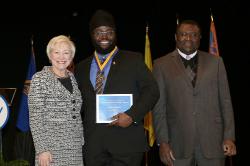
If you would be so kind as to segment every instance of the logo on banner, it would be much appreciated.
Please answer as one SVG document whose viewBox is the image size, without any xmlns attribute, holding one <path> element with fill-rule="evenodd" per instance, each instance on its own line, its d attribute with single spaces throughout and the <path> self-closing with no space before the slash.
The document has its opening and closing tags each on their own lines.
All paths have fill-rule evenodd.
<svg viewBox="0 0 250 166">
<path fill-rule="evenodd" d="M 8 120 L 9 116 L 9 109 L 8 104 L 4 97 L 0 95 L 0 129 L 2 129 L 6 124 Z"/>
</svg>

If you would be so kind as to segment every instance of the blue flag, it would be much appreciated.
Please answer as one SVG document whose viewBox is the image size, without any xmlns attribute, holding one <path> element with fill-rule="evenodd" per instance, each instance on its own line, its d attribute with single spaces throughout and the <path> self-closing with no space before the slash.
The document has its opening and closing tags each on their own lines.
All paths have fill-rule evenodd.
<svg viewBox="0 0 250 166">
<path fill-rule="evenodd" d="M 33 44 L 32 47 L 30 59 L 28 70 L 27 72 L 26 79 L 24 83 L 23 91 L 21 97 L 18 116 L 17 121 L 17 125 L 16 123 L 17 128 L 24 132 L 26 132 L 30 130 L 29 123 L 29 118 L 28 101 L 28 95 L 27 97 L 29 90 L 30 84 L 33 74 L 36 72 L 35 57 L 34 58 Z"/>
</svg>

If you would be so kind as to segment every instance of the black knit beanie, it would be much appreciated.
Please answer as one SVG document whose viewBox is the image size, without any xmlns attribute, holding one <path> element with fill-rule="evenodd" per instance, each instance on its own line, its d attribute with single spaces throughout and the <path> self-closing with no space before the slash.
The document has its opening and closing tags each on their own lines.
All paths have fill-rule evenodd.
<svg viewBox="0 0 250 166">
<path fill-rule="evenodd" d="M 91 32 L 96 28 L 102 26 L 108 26 L 114 29 L 115 31 L 115 22 L 113 17 L 109 12 L 102 10 L 97 10 L 93 16 L 92 16 L 90 21 L 89 28 L 90 32 Z"/>
</svg>

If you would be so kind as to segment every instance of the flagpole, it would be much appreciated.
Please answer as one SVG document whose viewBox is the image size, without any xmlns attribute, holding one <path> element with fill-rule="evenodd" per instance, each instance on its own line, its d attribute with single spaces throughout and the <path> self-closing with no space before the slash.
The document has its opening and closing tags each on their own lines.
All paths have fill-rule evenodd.
<svg viewBox="0 0 250 166">
<path fill-rule="evenodd" d="M 210 9 L 210 14 L 211 20 L 213 23 L 213 16 L 211 8 Z"/>
<path fill-rule="evenodd" d="M 179 24 L 179 15 L 180 14 L 176 13 L 176 21 L 177 27 Z"/>
</svg>

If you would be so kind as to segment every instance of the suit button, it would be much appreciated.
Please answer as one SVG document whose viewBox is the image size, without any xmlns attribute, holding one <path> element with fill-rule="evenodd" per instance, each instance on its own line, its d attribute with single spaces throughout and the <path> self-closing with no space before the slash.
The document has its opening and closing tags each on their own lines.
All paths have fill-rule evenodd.
<svg viewBox="0 0 250 166">
<path fill-rule="evenodd" d="M 76 119 L 76 116 L 72 116 L 73 119 Z"/>
<path fill-rule="evenodd" d="M 72 100 L 72 103 L 75 103 L 75 100 Z"/>
<path fill-rule="evenodd" d="M 73 111 L 75 111 L 75 108 L 73 108 Z"/>
</svg>

